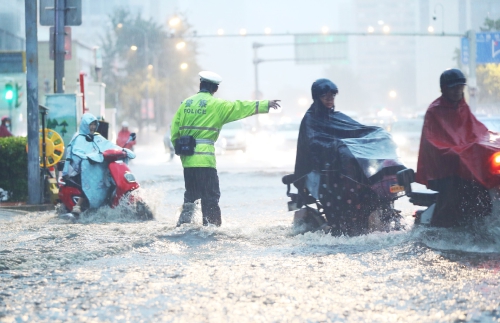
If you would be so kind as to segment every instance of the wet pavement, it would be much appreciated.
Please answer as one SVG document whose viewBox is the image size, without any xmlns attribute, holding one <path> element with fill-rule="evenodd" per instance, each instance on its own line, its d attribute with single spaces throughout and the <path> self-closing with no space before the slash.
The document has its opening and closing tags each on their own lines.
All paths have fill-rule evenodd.
<svg viewBox="0 0 500 323">
<path fill-rule="evenodd" d="M 103 209 L 91 214 L 85 214 L 76 224 L 58 219 L 55 212 L 12 214 L 0 213 L 0 322 L 320 322 L 500 322 L 500 221 L 496 218 L 473 230 L 413 228 L 411 214 L 415 208 L 402 198 L 397 204 L 405 216 L 406 229 L 398 232 L 377 233 L 356 237 L 334 237 L 318 233 L 298 234 L 291 225 L 293 213 L 286 210 L 286 189 L 280 178 L 293 169 L 294 153 L 271 150 L 229 153 L 218 157 L 223 227 L 202 227 L 199 214 L 197 223 L 176 228 L 177 215 L 183 194 L 182 168 L 178 159 L 170 161 L 162 148 L 147 146 L 137 148 L 138 158 L 131 163 L 131 167 L 142 186 L 141 195 L 154 210 L 157 219 L 149 222 L 136 222 L 118 210 Z"/>
</svg>

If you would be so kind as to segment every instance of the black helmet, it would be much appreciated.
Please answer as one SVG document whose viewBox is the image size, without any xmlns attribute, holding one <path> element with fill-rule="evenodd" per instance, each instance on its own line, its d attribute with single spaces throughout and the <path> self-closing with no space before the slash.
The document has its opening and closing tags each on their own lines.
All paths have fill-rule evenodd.
<svg viewBox="0 0 500 323">
<path fill-rule="evenodd" d="M 457 85 L 466 85 L 466 79 L 464 75 L 460 70 L 456 69 L 448 69 L 443 72 L 440 77 L 440 84 L 441 88 L 446 87 L 450 88 Z"/>
<path fill-rule="evenodd" d="M 336 85 L 331 81 L 327 79 L 317 79 L 312 85 L 311 91 L 312 93 L 313 100 L 318 100 L 320 96 L 329 92 L 338 93 L 338 89 Z"/>
</svg>

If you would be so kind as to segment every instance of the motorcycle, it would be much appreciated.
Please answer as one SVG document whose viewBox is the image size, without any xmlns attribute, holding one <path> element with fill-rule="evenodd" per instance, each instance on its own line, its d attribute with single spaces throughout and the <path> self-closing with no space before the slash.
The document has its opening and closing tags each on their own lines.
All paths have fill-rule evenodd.
<svg viewBox="0 0 500 323">
<path fill-rule="evenodd" d="M 138 219 L 143 220 L 152 220 L 154 217 L 152 212 L 148 205 L 139 197 L 132 193 L 140 187 L 131 171 L 125 162 L 127 158 L 127 153 L 121 149 L 108 149 L 102 153 L 109 172 L 112 183 L 105 200 L 105 204 L 109 205 L 112 209 L 116 207 L 124 200 L 129 203 Z M 72 180 L 68 178 L 60 178 L 58 182 L 59 186 L 59 199 L 66 210 L 72 210 L 83 194 L 81 186 L 75 182 L 69 183 Z M 76 217 L 71 213 L 67 213 L 59 217 L 76 221 Z M 137 135 L 133 132 L 127 142 L 134 141 Z M 60 171 L 64 166 L 64 160 L 57 165 Z"/>
<path fill-rule="evenodd" d="M 294 215 L 294 227 L 299 228 L 304 232 L 322 230 L 335 236 L 344 235 L 353 236 L 365 234 L 375 231 L 390 231 L 403 229 L 401 211 L 394 209 L 394 201 L 405 194 L 404 188 L 398 184 L 396 175 L 398 168 L 389 168 L 382 170 L 378 176 L 372 176 L 367 183 L 359 183 L 326 165 L 322 171 L 313 171 L 299 179 L 295 174 L 290 174 L 283 177 L 282 181 L 287 187 L 287 195 L 290 199 L 288 206 L 288 211 L 296 211 Z M 337 193 L 345 188 L 355 186 L 366 198 L 361 200 L 365 205 L 359 207 L 357 211 L 355 206 L 353 212 L 335 212 L 335 205 L 338 205 L 340 197 Z M 291 184 L 297 186 L 297 193 L 291 193 Z"/>
<path fill-rule="evenodd" d="M 417 206 L 425 207 L 425 209 L 419 209 L 414 214 L 414 224 L 419 225 L 430 226 L 432 221 L 437 199 L 439 192 L 428 189 L 415 191 L 412 188 L 411 184 L 415 182 L 415 170 L 408 168 L 397 172 L 397 183 L 403 187 L 411 203 Z M 500 187 L 495 187 L 488 190 L 492 204 L 491 214 L 500 214 Z M 488 170 L 492 177 L 500 175 L 500 152 L 497 152 L 490 157 L 488 163 Z"/>
</svg>

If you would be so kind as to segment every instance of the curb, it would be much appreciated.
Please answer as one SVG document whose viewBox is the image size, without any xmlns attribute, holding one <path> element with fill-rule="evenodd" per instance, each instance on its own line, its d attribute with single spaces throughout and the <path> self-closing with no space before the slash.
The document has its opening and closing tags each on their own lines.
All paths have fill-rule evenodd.
<svg viewBox="0 0 500 323">
<path fill-rule="evenodd" d="M 55 209 L 55 206 L 52 204 L 29 205 L 24 204 L 12 205 L 5 205 L 0 204 L 0 212 L 5 211 L 14 211 L 33 212 L 50 211 Z"/>
</svg>

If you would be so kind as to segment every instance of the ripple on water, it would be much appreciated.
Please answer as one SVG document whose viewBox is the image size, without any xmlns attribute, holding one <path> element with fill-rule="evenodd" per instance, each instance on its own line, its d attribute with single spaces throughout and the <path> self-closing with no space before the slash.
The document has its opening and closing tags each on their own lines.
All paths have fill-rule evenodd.
<svg viewBox="0 0 500 323">
<path fill-rule="evenodd" d="M 32 213 L 2 222 L 0 226 L 0 315 L 20 321 L 76 321 L 91 320 L 110 321 L 252 321 L 340 321 L 353 322 L 410 321 L 414 322 L 495 321 L 500 296 L 498 222 L 493 221 L 472 231 L 424 228 L 410 228 L 399 232 L 377 233 L 356 237 L 335 237 L 319 233 L 297 234 L 291 224 L 291 215 L 268 208 L 275 200 L 238 209 L 239 201 L 231 202 L 231 211 L 220 228 L 200 226 L 199 213 L 197 223 L 176 227 L 175 211 L 179 206 L 166 201 L 163 187 L 145 189 L 145 197 L 159 215 L 155 221 L 138 222 L 123 215 L 120 210 L 105 209 L 86 215 L 75 224 L 57 219 L 55 212 Z"/>
</svg>

